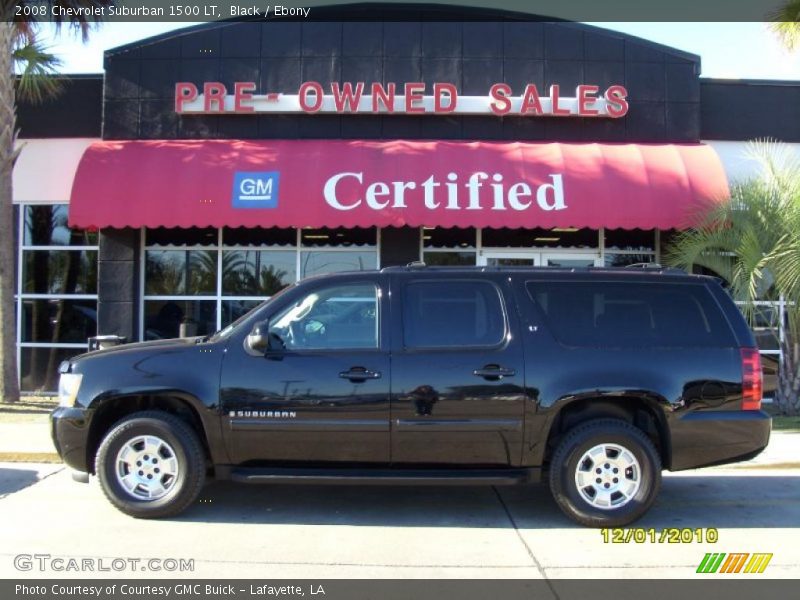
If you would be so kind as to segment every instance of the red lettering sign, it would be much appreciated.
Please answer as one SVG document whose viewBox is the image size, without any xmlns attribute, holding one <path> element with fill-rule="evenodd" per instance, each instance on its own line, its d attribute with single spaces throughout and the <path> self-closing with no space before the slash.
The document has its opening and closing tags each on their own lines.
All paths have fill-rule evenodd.
<svg viewBox="0 0 800 600">
<path fill-rule="evenodd" d="M 435 83 L 433 88 L 434 92 L 434 113 L 447 113 L 454 112 L 457 106 L 458 96 L 456 88 L 453 84 L 445 83 Z M 448 102 L 445 106 L 442 101 L 444 96 L 448 98 Z"/>
<path fill-rule="evenodd" d="M 337 112 L 356 112 L 362 95 L 364 90 L 364 82 L 357 83 L 354 91 L 352 83 L 348 82 L 344 83 L 342 90 L 338 83 L 334 81 L 331 86 Z"/>
<path fill-rule="evenodd" d="M 490 109 L 496 114 L 501 116 L 507 114 L 511 109 L 511 102 L 508 98 L 511 94 L 511 87 L 506 84 L 499 83 L 493 85 L 490 89 L 490 95 L 493 100 L 490 104 Z"/>
<path fill-rule="evenodd" d="M 628 111 L 629 106 L 626 98 L 628 93 L 625 87 L 621 85 L 611 85 L 606 91 L 604 96 L 608 103 L 607 109 L 609 116 L 617 118 L 624 116 Z"/>
<path fill-rule="evenodd" d="M 382 104 L 386 112 L 390 113 L 394 113 L 394 102 L 396 90 L 395 83 L 388 83 L 386 89 L 379 83 L 373 83 L 371 87 L 372 103 L 372 112 L 376 113 L 380 112 L 380 108 L 379 104 Z"/>
<path fill-rule="evenodd" d="M 212 81 L 203 83 L 201 96 L 196 84 L 189 82 L 177 82 L 175 88 L 175 111 L 181 114 L 202 113 L 315 113 L 320 112 L 342 114 L 372 113 L 437 114 L 491 114 L 495 115 L 601 117 L 620 118 L 628 113 L 627 89 L 621 85 L 612 85 L 603 91 L 595 84 L 578 84 L 574 97 L 562 96 L 559 84 L 549 86 L 549 97 L 542 96 L 535 84 L 528 84 L 521 90 L 515 91 L 507 83 L 497 83 L 491 86 L 486 97 L 474 95 L 460 96 L 454 83 L 433 82 L 431 93 L 426 96 L 427 85 L 422 82 L 409 82 L 404 84 L 398 99 L 396 83 L 332 82 L 327 88 L 317 81 L 307 81 L 300 85 L 297 95 L 269 92 L 257 95 L 255 82 L 235 82 L 231 102 L 225 84 Z"/>
<path fill-rule="evenodd" d="M 224 112 L 224 99 L 227 93 L 226 87 L 221 82 L 206 82 L 203 87 L 204 105 L 204 112 L 208 113 L 213 112 Z"/>
<path fill-rule="evenodd" d="M 175 88 L 175 112 L 182 113 L 184 109 L 185 104 L 196 99 L 198 95 L 198 89 L 195 84 L 188 82 L 177 82 Z"/>
<path fill-rule="evenodd" d="M 322 86 L 317 82 L 305 82 L 300 86 L 299 93 L 299 101 L 302 110 L 306 112 L 317 112 L 321 110 L 324 99 L 324 94 Z M 313 92 L 314 96 L 314 104 L 309 104 L 308 98 L 309 92 Z"/>
<path fill-rule="evenodd" d="M 253 93 L 256 89 L 256 84 L 253 82 L 236 82 L 234 85 L 234 112 L 254 112 L 255 108 L 250 104 L 246 105 L 242 103 L 245 101 L 251 102 L 253 98 Z"/>
<path fill-rule="evenodd" d="M 422 101 L 424 98 L 425 83 L 416 82 L 412 83 L 406 83 L 404 87 L 405 95 L 405 113 L 424 113 L 425 111 L 424 107 L 414 104 Z"/>
</svg>

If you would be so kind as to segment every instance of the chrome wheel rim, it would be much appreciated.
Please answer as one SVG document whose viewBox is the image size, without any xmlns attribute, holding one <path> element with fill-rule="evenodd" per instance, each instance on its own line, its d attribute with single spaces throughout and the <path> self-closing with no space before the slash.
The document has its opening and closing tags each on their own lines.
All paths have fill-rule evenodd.
<svg viewBox="0 0 800 600">
<path fill-rule="evenodd" d="M 586 451 L 578 462 L 575 474 L 575 484 L 583 500 L 595 508 L 606 510 L 618 509 L 626 505 L 634 498 L 640 487 L 641 481 L 641 469 L 638 461 L 632 452 L 623 446 L 616 444 L 599 444 Z"/>
<path fill-rule="evenodd" d="M 174 486 L 179 473 L 178 463 L 174 450 L 167 442 L 160 438 L 152 435 L 144 435 L 133 438 L 124 444 L 117 454 L 116 461 L 116 475 L 117 481 L 125 492 L 130 496 L 139 500 L 153 501 L 165 496 Z"/>
</svg>

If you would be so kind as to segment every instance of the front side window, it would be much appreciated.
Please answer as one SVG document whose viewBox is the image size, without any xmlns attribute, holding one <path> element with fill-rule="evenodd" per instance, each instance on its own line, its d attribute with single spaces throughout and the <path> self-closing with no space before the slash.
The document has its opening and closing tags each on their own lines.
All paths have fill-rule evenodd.
<svg viewBox="0 0 800 600">
<path fill-rule="evenodd" d="M 404 288 L 403 313 L 403 340 L 406 348 L 477 347 L 496 346 L 504 340 L 506 330 L 504 312 L 499 292 L 492 283 L 485 281 L 419 281 L 410 283 Z"/>
<path fill-rule="evenodd" d="M 269 334 L 272 343 L 289 350 L 375 349 L 379 347 L 378 290 L 374 284 L 346 284 L 316 289 L 282 310 L 270 320 Z"/>
</svg>

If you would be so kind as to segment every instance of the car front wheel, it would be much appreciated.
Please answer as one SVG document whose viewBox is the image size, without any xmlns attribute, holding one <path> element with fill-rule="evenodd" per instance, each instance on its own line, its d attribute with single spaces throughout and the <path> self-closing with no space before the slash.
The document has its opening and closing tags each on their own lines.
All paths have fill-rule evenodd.
<svg viewBox="0 0 800 600">
<path fill-rule="evenodd" d="M 611 419 L 600 419 L 580 424 L 568 432 L 557 446 L 550 465 L 550 486 L 554 499 L 565 514 L 578 523 L 593 527 L 617 527 L 630 524 L 642 516 L 654 502 L 660 488 L 661 478 L 661 461 L 655 446 L 645 433 L 627 422 Z"/>
<path fill-rule="evenodd" d="M 203 449 L 197 436 L 190 426 L 175 416 L 161 411 L 143 411 L 126 417 L 110 430 L 103 440 L 97 453 L 95 470 L 105 495 L 114 506 L 126 514 L 139 518 L 160 518 L 174 516 L 186 509 L 197 499 L 205 480 L 205 462 Z"/>
</svg>

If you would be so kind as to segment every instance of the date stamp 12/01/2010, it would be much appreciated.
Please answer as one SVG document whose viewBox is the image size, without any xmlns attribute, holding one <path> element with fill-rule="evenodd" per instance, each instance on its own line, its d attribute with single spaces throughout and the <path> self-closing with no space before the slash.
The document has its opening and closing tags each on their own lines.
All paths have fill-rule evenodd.
<svg viewBox="0 0 800 600">
<path fill-rule="evenodd" d="M 702 543 L 717 543 L 719 536 L 718 530 L 714 528 L 665 528 L 661 529 L 651 528 L 614 528 L 612 529 L 601 529 L 600 532 L 604 543 L 611 544 L 626 544 L 630 543 L 641 544 L 679 544 Z"/>
</svg>

